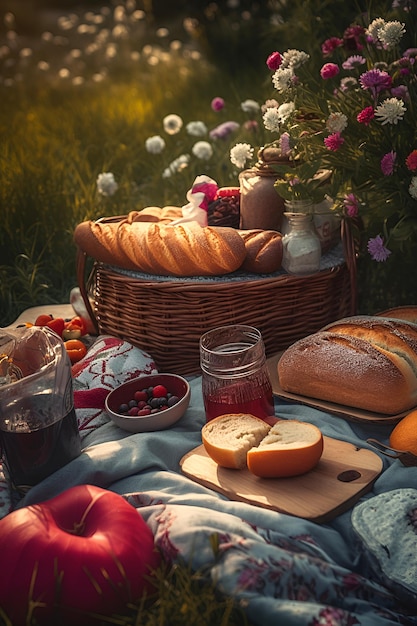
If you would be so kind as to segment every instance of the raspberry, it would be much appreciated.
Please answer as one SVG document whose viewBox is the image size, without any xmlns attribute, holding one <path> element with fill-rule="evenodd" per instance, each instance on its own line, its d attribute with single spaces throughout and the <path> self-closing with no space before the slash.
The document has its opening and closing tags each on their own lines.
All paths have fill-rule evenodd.
<svg viewBox="0 0 417 626">
<path fill-rule="evenodd" d="M 142 390 L 140 391 L 136 391 L 134 395 L 134 399 L 139 403 L 140 401 L 144 401 L 146 402 L 148 398 L 146 391 Z"/>
<path fill-rule="evenodd" d="M 167 393 L 168 393 L 166 388 L 162 385 L 156 385 L 153 389 L 153 397 L 155 398 L 166 397 Z"/>
</svg>

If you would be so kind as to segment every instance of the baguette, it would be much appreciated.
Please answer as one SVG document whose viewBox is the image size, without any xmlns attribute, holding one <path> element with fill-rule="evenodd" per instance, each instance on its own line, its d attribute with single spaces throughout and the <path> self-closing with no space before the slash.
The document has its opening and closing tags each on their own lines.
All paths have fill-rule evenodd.
<svg viewBox="0 0 417 626">
<path fill-rule="evenodd" d="M 76 227 L 74 234 L 75 243 L 85 252 L 98 261 L 126 269 L 164 276 L 202 276 L 227 274 L 238 269 L 245 259 L 246 251 L 244 242 L 236 230 L 231 228 L 213 227 L 201 227 L 194 223 L 175 226 L 159 223 L 136 221 L 130 213 L 128 218 L 109 223 L 88 221 L 80 224 Z"/>
<path fill-rule="evenodd" d="M 332 402 L 386 415 L 396 415 L 417 406 L 417 325 L 404 321 L 375 316 L 353 316 L 329 324 L 318 332 L 297 341 L 285 351 L 278 363 L 278 376 L 280 385 L 283 390 L 304 396 Z"/>
<path fill-rule="evenodd" d="M 323 448 L 323 437 L 319 428 L 311 424 L 295 420 L 279 420 L 272 427 L 256 417 L 246 414 L 231 414 L 217 417 L 205 424 L 202 429 L 202 439 L 206 452 L 219 466 L 234 469 L 243 469 L 247 467 L 252 474 L 262 478 L 278 478 L 294 476 L 306 473 L 315 467 L 322 456 Z"/>
<path fill-rule="evenodd" d="M 282 249 L 282 234 L 276 231 L 270 230 L 251 229 L 253 230 L 240 230 L 238 231 L 244 241 L 246 249 L 246 257 L 241 267 L 242 270 L 253 273 L 267 274 L 277 271 L 281 266 L 283 250 Z"/>
</svg>

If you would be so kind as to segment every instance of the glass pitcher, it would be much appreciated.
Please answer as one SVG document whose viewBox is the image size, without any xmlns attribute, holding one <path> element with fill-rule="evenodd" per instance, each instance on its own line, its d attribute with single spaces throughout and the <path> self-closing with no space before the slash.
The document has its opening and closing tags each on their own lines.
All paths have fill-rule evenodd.
<svg viewBox="0 0 417 626">
<path fill-rule="evenodd" d="M 63 342 L 56 333 L 47 327 L 32 326 L 0 331 L 0 447 L 5 474 L 12 488 L 22 495 L 32 487 L 79 455 L 81 451 L 81 444 L 74 407 L 71 365 Z"/>
</svg>

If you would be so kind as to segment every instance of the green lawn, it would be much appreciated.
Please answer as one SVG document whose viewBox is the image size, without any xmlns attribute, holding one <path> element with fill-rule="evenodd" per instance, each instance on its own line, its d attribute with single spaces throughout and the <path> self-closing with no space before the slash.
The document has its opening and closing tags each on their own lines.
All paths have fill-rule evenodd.
<svg viewBox="0 0 417 626">
<path fill-rule="evenodd" d="M 71 288 L 76 285 L 73 231 L 78 222 L 108 215 L 120 215 L 146 206 L 183 205 L 195 176 L 204 173 L 215 179 L 220 186 L 237 184 L 238 171 L 232 167 L 229 159 L 230 139 L 211 141 L 213 152 L 211 159 L 203 162 L 192 156 L 187 168 L 165 179 L 162 173 L 177 156 L 190 152 L 195 141 L 185 130 L 187 122 L 203 120 L 209 130 L 230 118 L 242 124 L 246 120 L 239 103 L 249 98 L 262 102 L 273 94 L 265 63 L 266 54 L 275 48 L 310 47 L 313 57 L 328 32 L 339 32 L 355 13 L 342 2 L 324 4 L 313 0 L 307 3 L 297 1 L 267 14 L 259 9 L 259 3 L 241 2 L 241 8 L 227 10 L 222 2 L 216 13 L 202 12 L 185 20 L 172 15 L 158 23 L 153 14 L 142 10 L 145 4 L 152 9 L 152 3 L 119 3 L 125 9 L 119 14 L 96 1 L 91 10 L 75 15 L 69 11 L 60 18 L 49 13 L 46 31 L 39 22 L 33 24 L 35 32 L 28 34 L 29 25 L 8 14 L 2 16 L 5 24 L 0 48 L 0 213 L 0 325 L 10 324 L 23 309 L 34 305 L 67 302 Z M 417 300 L 413 253 L 382 264 L 368 261 L 365 255 L 359 259 L 359 307 L 363 313 Z M 160 155 L 149 154 L 144 147 L 147 137 L 163 133 L 162 119 L 172 112 L 182 117 L 185 126 L 177 136 L 164 136 L 168 148 Z M 97 192 L 96 178 L 103 172 L 112 172 L 118 185 L 116 194 L 106 197 Z M 220 112 L 214 112 L 209 104 L 216 95 L 224 98 L 227 106 Z M 248 135 L 242 128 L 232 136 L 233 143 L 247 139 Z M 254 143 L 261 146 L 266 136 L 258 129 L 258 135 L 248 137 Z M 161 12 L 158 2 L 153 7 Z"/>
</svg>

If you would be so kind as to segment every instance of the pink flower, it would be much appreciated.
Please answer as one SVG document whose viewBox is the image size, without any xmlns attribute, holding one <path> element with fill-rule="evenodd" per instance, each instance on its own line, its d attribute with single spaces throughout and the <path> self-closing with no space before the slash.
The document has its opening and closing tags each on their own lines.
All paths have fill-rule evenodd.
<svg viewBox="0 0 417 626">
<path fill-rule="evenodd" d="M 282 155 L 287 155 L 289 154 L 291 150 L 290 141 L 290 135 L 286 132 L 284 132 L 280 137 L 279 141 L 280 149 Z"/>
<path fill-rule="evenodd" d="M 417 150 L 415 149 L 407 156 L 406 161 L 406 165 L 409 170 L 413 172 L 417 170 Z"/>
<path fill-rule="evenodd" d="M 370 125 L 369 124 L 374 117 L 374 110 L 372 106 L 368 106 L 363 109 L 357 116 L 357 121 L 366 125 Z"/>
<path fill-rule="evenodd" d="M 217 112 L 223 109 L 225 105 L 225 102 L 223 98 L 219 97 L 215 97 L 211 102 L 211 106 L 212 110 Z"/>
<path fill-rule="evenodd" d="M 386 72 L 378 69 L 372 69 L 365 72 L 360 76 L 359 81 L 363 89 L 369 89 L 374 96 L 376 97 L 382 90 L 391 88 L 392 84 L 392 79 L 390 75 Z"/>
<path fill-rule="evenodd" d="M 324 57 L 328 57 L 331 56 L 335 49 L 336 49 L 343 46 L 343 39 L 341 39 L 337 37 L 331 37 L 324 42 L 321 47 L 322 53 Z"/>
<path fill-rule="evenodd" d="M 235 131 L 239 128 L 239 124 L 234 121 L 227 121 L 220 124 L 210 131 L 209 135 L 211 139 L 224 139 L 228 137 L 231 133 Z"/>
<path fill-rule="evenodd" d="M 280 66 L 282 62 L 282 58 L 279 52 L 275 51 L 268 56 L 266 63 L 269 69 L 273 71 L 277 70 Z"/>
<path fill-rule="evenodd" d="M 399 85 L 397 86 L 392 88 L 391 91 L 391 95 L 394 97 L 401 99 L 405 101 L 410 98 L 409 97 L 409 93 L 408 88 L 406 85 Z"/>
<path fill-rule="evenodd" d="M 362 26 L 354 25 L 347 28 L 344 33 L 343 37 L 344 41 L 344 45 L 346 49 L 356 51 L 360 51 L 363 49 L 363 45 L 360 41 L 364 34 L 365 30 Z"/>
<path fill-rule="evenodd" d="M 334 63 L 328 63 L 324 64 L 320 71 L 320 74 L 323 79 L 326 80 L 330 79 L 334 77 L 339 74 L 340 70 L 338 65 Z"/>
<path fill-rule="evenodd" d="M 368 241 L 367 248 L 369 253 L 374 261 L 381 262 L 386 261 L 391 253 L 391 251 L 384 246 L 384 239 L 379 235 L 374 238 L 370 238 Z"/>
<path fill-rule="evenodd" d="M 390 152 L 384 155 L 381 160 L 380 167 L 381 165 L 381 170 L 384 176 L 388 176 L 393 174 L 395 162 L 396 160 L 396 154 L 394 151 L 390 151 Z"/>
<path fill-rule="evenodd" d="M 256 132 L 258 129 L 258 122 L 255 120 L 246 120 L 243 125 L 244 129 L 250 132 L 252 132 L 256 133 Z"/>
<path fill-rule="evenodd" d="M 359 210 L 359 205 L 358 200 L 354 194 L 350 193 L 345 196 L 345 197 L 343 201 L 344 203 L 347 215 L 351 218 L 355 218 L 358 214 Z"/>
<path fill-rule="evenodd" d="M 331 151 L 335 152 L 340 149 L 344 142 L 345 141 L 340 132 L 335 132 L 324 139 L 324 143 L 327 149 Z"/>
</svg>

